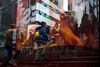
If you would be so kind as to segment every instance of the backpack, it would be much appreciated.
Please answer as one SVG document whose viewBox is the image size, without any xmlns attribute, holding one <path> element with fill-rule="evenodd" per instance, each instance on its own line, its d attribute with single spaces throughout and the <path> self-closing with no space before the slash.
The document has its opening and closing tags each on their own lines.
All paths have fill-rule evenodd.
<svg viewBox="0 0 100 67">
<path fill-rule="evenodd" d="M 39 39 L 46 40 L 47 38 L 47 29 L 44 27 L 38 27 L 36 30 L 35 37 Z"/>
<path fill-rule="evenodd" d="M 35 37 L 39 37 L 39 31 L 36 31 L 35 33 Z"/>
<path fill-rule="evenodd" d="M 13 35 L 13 30 L 9 30 L 6 34 L 6 46 L 11 46 L 12 45 Z"/>
</svg>

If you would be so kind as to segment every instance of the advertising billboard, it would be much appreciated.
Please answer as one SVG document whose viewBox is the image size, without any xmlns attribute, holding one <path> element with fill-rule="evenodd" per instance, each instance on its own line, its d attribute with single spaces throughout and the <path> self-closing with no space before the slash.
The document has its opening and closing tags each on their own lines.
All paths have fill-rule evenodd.
<svg viewBox="0 0 100 67">
<path fill-rule="evenodd" d="M 18 0 L 17 5 L 17 14 L 16 21 L 17 31 L 18 29 L 17 34 L 17 47 L 18 49 L 22 47 L 23 44 L 21 43 L 25 42 L 25 41 L 27 37 L 27 26 L 30 20 L 29 18 L 30 14 L 29 5 L 29 0 Z"/>
</svg>

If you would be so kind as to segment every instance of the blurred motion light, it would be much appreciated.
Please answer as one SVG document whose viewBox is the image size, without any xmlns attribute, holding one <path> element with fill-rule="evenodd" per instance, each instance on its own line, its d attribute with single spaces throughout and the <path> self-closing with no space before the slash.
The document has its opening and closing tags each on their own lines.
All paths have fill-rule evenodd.
<svg viewBox="0 0 100 67">
<path fill-rule="evenodd" d="M 68 11 L 68 0 L 63 0 L 63 7 L 64 11 Z"/>
</svg>

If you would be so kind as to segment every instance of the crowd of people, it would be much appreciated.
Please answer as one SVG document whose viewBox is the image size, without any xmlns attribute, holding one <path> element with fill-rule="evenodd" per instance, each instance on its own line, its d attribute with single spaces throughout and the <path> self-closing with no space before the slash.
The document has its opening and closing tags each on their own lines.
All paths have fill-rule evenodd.
<svg viewBox="0 0 100 67">
<path fill-rule="evenodd" d="M 43 59 L 43 55 L 45 52 L 47 48 L 48 47 L 52 44 L 56 44 L 56 46 L 61 46 L 63 47 L 59 48 L 62 52 L 61 51 L 61 55 L 64 55 L 67 48 L 69 49 L 69 51 L 73 48 L 77 46 L 80 47 L 82 47 L 86 49 L 94 49 L 98 48 L 98 46 L 95 38 L 94 37 L 93 31 L 95 28 L 93 25 L 93 23 L 88 14 L 84 14 L 82 20 L 82 22 L 79 28 L 78 25 L 77 21 L 73 16 L 71 12 L 66 12 L 64 13 L 60 13 L 60 21 L 56 22 L 54 26 L 54 27 L 49 26 L 45 23 L 47 22 L 41 22 L 37 21 L 34 23 L 40 25 L 40 26 L 36 28 L 34 34 L 33 32 L 29 32 L 30 34 L 30 36 L 27 44 L 30 45 L 32 45 L 33 50 L 34 50 L 34 46 L 40 47 L 44 46 L 46 46 L 41 49 L 42 48 L 37 48 L 36 54 L 35 56 L 35 60 L 37 61 Z M 6 39 L 6 43 L 5 48 L 6 49 L 8 54 L 8 58 L 6 62 L 4 63 L 5 67 L 10 63 L 8 62 L 14 62 L 15 59 L 17 58 L 21 51 L 19 48 L 16 48 L 16 44 L 17 38 L 16 39 L 17 34 L 17 30 L 15 26 L 16 25 L 11 25 L 11 26 L 5 34 Z M 24 40 L 22 35 L 21 34 L 20 41 L 23 41 Z M 15 48 L 15 53 L 13 56 L 13 48 Z M 17 65 L 15 63 L 13 64 Z"/>
</svg>

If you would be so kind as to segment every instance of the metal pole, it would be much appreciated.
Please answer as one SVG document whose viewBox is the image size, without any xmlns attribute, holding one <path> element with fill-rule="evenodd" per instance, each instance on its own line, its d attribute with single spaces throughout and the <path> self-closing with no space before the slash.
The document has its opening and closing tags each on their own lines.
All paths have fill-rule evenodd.
<svg viewBox="0 0 100 67">
<path fill-rule="evenodd" d="M 1 28 L 2 25 L 2 11 L 0 9 L 0 33 L 1 31 L 2 26 Z"/>
</svg>

